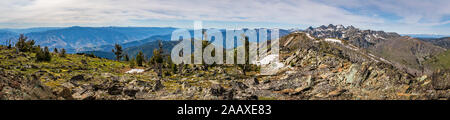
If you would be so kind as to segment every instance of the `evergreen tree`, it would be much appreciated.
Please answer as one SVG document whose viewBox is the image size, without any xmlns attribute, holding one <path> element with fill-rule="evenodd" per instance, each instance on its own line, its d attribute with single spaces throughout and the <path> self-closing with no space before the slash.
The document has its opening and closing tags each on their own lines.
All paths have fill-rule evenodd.
<svg viewBox="0 0 450 120">
<path fill-rule="evenodd" d="M 115 44 L 115 51 L 113 48 L 112 52 L 116 55 L 116 60 L 119 61 L 120 61 L 121 57 L 122 59 L 122 55 L 123 49 L 122 51 L 122 46 L 118 44 Z"/>
<path fill-rule="evenodd" d="M 133 58 L 129 61 L 130 63 L 130 67 L 133 68 L 136 66 L 136 62 L 135 58 Z"/>
<path fill-rule="evenodd" d="M 145 59 L 142 51 L 141 51 L 137 54 L 136 59 L 136 64 L 139 66 L 143 66 L 144 59 Z"/>
<path fill-rule="evenodd" d="M 44 61 L 44 56 L 43 52 L 41 48 L 40 48 L 35 51 L 36 53 L 36 61 L 41 62 L 39 61 Z"/>
<path fill-rule="evenodd" d="M 9 42 L 6 44 L 8 44 L 7 48 L 10 49 L 12 48 L 11 40 L 12 41 L 10 38 L 7 42 Z"/>
<path fill-rule="evenodd" d="M 56 48 L 54 48 L 54 53 L 58 53 L 58 49 Z"/>
<path fill-rule="evenodd" d="M 60 57 L 66 57 L 66 51 L 63 47 L 60 54 Z"/>
<path fill-rule="evenodd" d="M 244 45 L 245 55 L 244 60 L 245 58 L 245 63 L 243 64 L 239 64 L 235 63 L 239 66 L 238 67 L 242 68 L 241 69 L 243 74 L 246 75 L 246 73 L 249 69 L 250 68 L 249 57 L 249 38 L 247 37 L 245 37 L 245 41 Z M 237 63 L 237 51 L 235 48 L 235 57 Z"/>
<path fill-rule="evenodd" d="M 158 76 L 161 77 L 162 77 L 162 68 L 164 60 L 162 59 L 164 59 L 162 53 L 163 55 L 163 45 L 160 40 L 159 43 L 159 49 L 155 49 L 153 52 L 153 56 L 151 57 L 149 62 L 157 68 L 158 72 Z"/>
<path fill-rule="evenodd" d="M 178 71 L 177 65 L 173 63 L 170 56 L 168 56 L 168 62 L 170 69 L 171 67 L 172 73 L 176 74 Z"/>
<path fill-rule="evenodd" d="M 36 52 L 36 61 L 40 62 L 43 61 L 51 61 L 51 55 L 49 51 L 48 47 L 45 47 L 43 51 L 40 47 Z"/>
<path fill-rule="evenodd" d="M 51 55 L 49 50 L 47 46 L 45 47 L 44 48 L 44 60 L 47 61 L 51 61 Z"/>
<path fill-rule="evenodd" d="M 16 44 L 16 49 L 17 47 L 18 51 L 23 52 L 27 52 L 31 51 L 35 43 L 35 41 L 33 40 L 29 40 L 29 42 L 27 37 L 25 37 L 22 33 L 19 37 L 18 42 Z"/>
<path fill-rule="evenodd" d="M 126 54 L 124 58 L 125 61 L 130 61 L 129 56 Z"/>
</svg>

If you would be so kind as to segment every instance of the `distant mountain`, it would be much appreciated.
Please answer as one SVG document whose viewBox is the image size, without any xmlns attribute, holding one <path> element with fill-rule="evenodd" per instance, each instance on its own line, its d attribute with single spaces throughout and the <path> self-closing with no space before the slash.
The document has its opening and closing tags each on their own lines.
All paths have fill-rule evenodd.
<svg viewBox="0 0 450 120">
<path fill-rule="evenodd" d="M 92 47 L 104 45 L 111 45 L 117 43 L 123 43 L 130 42 L 147 38 L 152 36 L 159 35 L 166 35 L 171 33 L 176 28 L 170 28 L 148 27 L 79 27 L 75 26 L 77 27 L 72 27 L 60 29 L 51 30 L 42 32 L 32 32 L 25 35 L 31 39 L 35 39 L 36 43 L 42 46 L 48 46 L 51 48 L 57 47 L 55 48 L 77 49 L 85 47 Z"/>
<path fill-rule="evenodd" d="M 123 52 L 131 57 L 135 57 L 139 51 L 141 51 L 143 52 L 145 57 L 147 58 L 151 58 L 149 57 L 153 56 L 153 50 L 157 49 L 159 48 L 158 43 L 158 41 L 153 41 L 141 45 L 127 48 Z M 163 45 L 163 48 L 164 54 L 169 55 L 170 55 L 171 51 L 174 46 L 178 44 L 178 41 L 161 41 Z"/>
<path fill-rule="evenodd" d="M 13 40 L 17 39 L 15 38 L 18 37 L 18 34 L 12 32 L 1 30 L 0 31 L 0 45 L 7 45 L 8 40 Z M 11 41 L 13 42 L 15 41 Z"/>
<path fill-rule="evenodd" d="M 445 51 L 445 49 L 434 45 L 430 43 L 424 42 L 412 37 L 402 36 L 404 37 L 400 37 L 385 41 L 374 46 L 370 48 L 370 51 L 376 55 L 380 56 L 390 61 L 400 68 L 405 69 L 410 73 L 418 74 L 422 72 L 427 72 L 426 68 L 429 68 L 423 64 L 425 61 Z"/>
<path fill-rule="evenodd" d="M 12 29 L 8 28 L 4 29 L 0 29 L 0 30 L 12 32 L 18 34 L 24 34 L 34 32 L 43 32 L 51 30 L 62 29 L 66 27 L 38 27 L 36 28 L 32 28 L 16 29 Z"/>
<path fill-rule="evenodd" d="M 450 67 L 450 50 L 446 50 L 448 51 L 444 52 L 432 57 L 432 58 L 427 60 L 425 63 L 427 65 L 436 70 L 440 69 L 442 70 L 449 69 Z"/>
<path fill-rule="evenodd" d="M 352 26 L 345 27 L 342 25 L 336 25 L 329 24 L 331 25 L 325 26 L 323 25 L 319 27 L 315 28 L 310 27 L 304 31 L 308 33 L 310 33 L 309 34 L 318 38 L 336 38 L 346 40 L 350 43 L 357 46 L 357 47 L 366 48 L 370 47 L 380 42 L 390 39 L 400 37 L 400 35 L 396 33 L 389 33 L 382 31 L 365 30 L 361 30 Z"/>
<path fill-rule="evenodd" d="M 111 60 L 115 60 L 116 58 L 115 54 L 114 53 L 110 51 L 111 52 L 99 51 L 83 51 L 85 52 L 81 52 L 79 53 L 92 54 L 98 57 L 103 58 L 109 59 Z"/>
<path fill-rule="evenodd" d="M 404 36 L 408 36 L 416 38 L 435 38 L 450 37 L 448 35 L 444 35 L 430 34 L 401 34 Z"/>
<path fill-rule="evenodd" d="M 437 46 L 444 47 L 442 48 L 450 49 L 450 37 L 445 37 L 441 38 L 417 38 L 419 39 L 426 42 L 429 42 Z"/>
<path fill-rule="evenodd" d="M 331 24 L 327 26 L 322 26 L 315 28 L 310 27 L 304 31 L 315 37 L 323 39 L 328 38 L 334 38 L 343 40 L 357 47 L 362 48 L 372 54 L 385 59 L 395 66 L 400 69 L 405 69 L 408 73 L 413 74 L 420 74 L 428 71 L 427 68 L 428 68 L 424 63 L 426 60 L 431 58 L 447 50 L 446 49 L 420 40 L 415 38 L 406 36 L 402 36 L 396 33 L 389 33 L 382 31 L 365 30 L 361 30 L 352 26 L 346 27 L 339 25 L 333 25 Z"/>
<path fill-rule="evenodd" d="M 123 47 L 121 48 L 126 48 L 130 47 L 137 46 L 151 42 L 159 40 L 165 41 L 169 41 L 171 39 L 171 35 L 157 35 L 145 39 L 134 41 L 124 43 L 120 44 Z M 107 44 L 109 45 L 104 45 L 92 47 L 85 47 L 77 50 L 80 51 L 108 51 L 108 52 L 115 48 L 113 44 Z"/>
<path fill-rule="evenodd" d="M 156 35 L 145 39 L 133 41 L 129 42 L 121 43 L 122 48 L 126 50 L 126 53 L 130 55 L 130 56 L 134 56 L 141 50 L 143 51 L 145 56 L 150 58 L 153 54 L 153 50 L 158 47 L 157 44 L 157 40 L 159 40 L 163 41 L 163 43 L 167 44 L 167 50 L 171 50 L 171 48 L 176 44 L 173 44 L 177 42 L 170 42 L 171 38 L 171 34 L 166 34 L 168 35 Z M 104 55 L 108 53 L 112 54 L 111 50 L 114 49 L 114 45 L 110 44 L 109 45 L 105 45 L 90 47 L 86 47 L 79 49 L 75 52 L 80 52 L 87 53 L 83 51 L 92 52 L 96 55 L 96 56 L 115 59 L 114 57 L 107 57 L 112 55 Z M 293 31 L 289 30 L 285 30 L 281 29 L 280 32 L 280 36 L 284 36 L 287 35 Z M 225 30 L 221 30 L 225 40 L 226 33 Z M 190 32 L 191 36 L 193 36 L 194 32 L 193 30 L 188 31 Z M 248 29 L 243 29 L 246 30 Z"/>
</svg>

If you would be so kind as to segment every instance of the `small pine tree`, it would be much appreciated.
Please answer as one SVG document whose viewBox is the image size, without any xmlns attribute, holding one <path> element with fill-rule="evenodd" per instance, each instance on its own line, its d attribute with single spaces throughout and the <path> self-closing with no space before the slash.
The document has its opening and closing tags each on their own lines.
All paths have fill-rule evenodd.
<svg viewBox="0 0 450 120">
<path fill-rule="evenodd" d="M 48 47 L 44 47 L 44 60 L 47 61 L 51 61 L 51 55 L 49 50 Z"/>
<path fill-rule="evenodd" d="M 11 41 L 12 41 L 10 38 L 7 42 L 8 42 L 8 47 L 6 48 L 11 49 L 12 47 Z"/>
<path fill-rule="evenodd" d="M 245 58 L 245 63 L 243 64 L 238 64 L 236 63 L 238 67 L 240 67 L 242 71 L 243 75 L 246 75 L 246 72 L 250 70 L 249 68 L 251 67 L 249 61 L 249 38 L 247 37 L 243 37 L 245 38 L 244 40 L 245 44 L 244 42 L 245 55 L 244 60 Z M 235 54 L 234 52 L 236 61 L 237 63 L 237 51 L 235 48 Z"/>
<path fill-rule="evenodd" d="M 136 62 L 135 58 L 133 58 L 129 61 L 130 63 L 130 67 L 133 68 L 136 66 Z"/>
<path fill-rule="evenodd" d="M 143 66 L 144 58 L 143 52 L 141 51 L 137 54 L 136 59 L 136 64 L 139 66 Z"/>
<path fill-rule="evenodd" d="M 129 60 L 130 62 L 129 56 L 126 54 L 124 58 L 124 60 L 128 62 Z"/>
<path fill-rule="evenodd" d="M 39 61 L 44 61 L 44 57 L 43 52 L 41 48 L 37 48 L 39 49 L 35 50 L 36 56 L 36 61 L 41 62 Z"/>
<path fill-rule="evenodd" d="M 171 64 L 170 67 L 171 65 L 171 69 L 174 74 L 176 74 L 178 72 L 178 68 L 176 64 Z"/>
<path fill-rule="evenodd" d="M 63 47 L 60 54 L 60 57 L 66 57 L 66 51 Z"/>
<path fill-rule="evenodd" d="M 155 49 L 153 52 L 153 55 L 150 59 L 150 63 L 154 65 L 161 64 L 164 62 L 163 57 L 162 53 L 163 54 L 162 44 L 161 41 L 157 41 L 159 42 L 158 46 L 159 44 L 159 49 Z"/>
<path fill-rule="evenodd" d="M 51 55 L 49 51 L 48 47 L 45 47 L 43 51 L 40 47 L 39 50 L 36 51 L 36 61 L 40 62 L 44 61 L 49 62 L 47 61 L 51 61 Z"/>
<path fill-rule="evenodd" d="M 54 48 L 54 53 L 58 53 L 58 49 L 56 48 Z"/>
<path fill-rule="evenodd" d="M 33 48 L 32 52 L 36 53 L 40 53 L 38 52 L 42 51 L 40 45 L 37 45 L 37 46 Z"/>
<path fill-rule="evenodd" d="M 31 51 L 35 43 L 35 41 L 33 40 L 29 40 L 29 42 L 27 37 L 25 37 L 22 33 L 19 37 L 18 42 L 16 44 L 16 48 L 21 52 L 27 52 Z"/>
<path fill-rule="evenodd" d="M 116 55 L 116 60 L 119 61 L 121 60 L 122 56 L 122 51 L 123 53 L 122 46 L 118 44 L 115 44 L 115 51 L 113 48 L 112 52 Z"/>
<path fill-rule="evenodd" d="M 170 68 L 171 68 L 173 74 L 176 74 L 178 70 L 177 69 L 177 65 L 172 62 L 171 57 L 171 55 L 170 57 L 169 55 L 167 59 L 169 60 L 167 60 Z"/>
</svg>

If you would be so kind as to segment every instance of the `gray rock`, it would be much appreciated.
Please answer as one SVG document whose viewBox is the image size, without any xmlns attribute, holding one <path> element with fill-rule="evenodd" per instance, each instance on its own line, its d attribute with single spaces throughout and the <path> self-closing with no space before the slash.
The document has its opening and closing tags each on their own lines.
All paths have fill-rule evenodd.
<svg viewBox="0 0 450 120">
<path fill-rule="evenodd" d="M 233 89 L 240 90 L 244 90 L 248 88 L 248 86 L 247 86 L 241 82 L 236 81 L 232 81 L 234 82 L 231 82 L 231 86 L 232 84 Z"/>
<path fill-rule="evenodd" d="M 224 88 L 220 85 L 219 84 L 215 84 L 211 86 L 210 93 L 215 96 L 221 96 L 226 92 Z"/>
<path fill-rule="evenodd" d="M 69 80 L 72 82 L 83 81 L 85 80 L 84 75 L 77 75 L 73 77 Z"/>
<path fill-rule="evenodd" d="M 108 94 L 113 95 L 120 95 L 121 94 L 123 89 L 119 86 L 117 85 L 115 85 L 109 88 L 108 89 Z"/>
<path fill-rule="evenodd" d="M 448 71 L 443 71 L 433 74 L 432 79 L 432 84 L 434 89 L 439 90 L 445 90 L 450 89 L 450 70 L 446 70 Z"/>
<path fill-rule="evenodd" d="M 135 97 L 135 96 L 138 91 L 139 90 L 131 89 L 126 89 L 123 91 L 125 95 L 127 95 L 131 97 Z"/>
<path fill-rule="evenodd" d="M 247 84 L 250 85 L 258 85 L 259 83 L 258 79 L 255 77 L 252 78 L 247 80 Z"/>
</svg>

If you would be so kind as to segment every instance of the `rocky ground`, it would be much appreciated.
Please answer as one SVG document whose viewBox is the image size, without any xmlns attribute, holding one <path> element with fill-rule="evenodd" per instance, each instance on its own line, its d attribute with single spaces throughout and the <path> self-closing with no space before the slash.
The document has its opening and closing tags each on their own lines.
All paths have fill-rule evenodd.
<svg viewBox="0 0 450 120">
<path fill-rule="evenodd" d="M 14 49 L 0 48 L 0 100 L 33 100 L 40 99 L 75 100 L 195 100 L 322 100 L 426 100 L 437 99 L 450 100 L 450 94 L 449 71 L 443 71 L 435 75 L 413 76 L 384 62 L 379 58 L 368 55 L 363 51 L 357 51 L 343 43 L 333 43 L 308 37 L 306 33 L 294 33 L 281 39 L 280 44 L 282 48 L 280 58 L 284 66 L 274 75 L 268 76 L 260 75 L 254 71 L 248 72 L 246 76 L 235 66 L 226 66 L 208 67 L 190 65 L 180 73 L 172 74 L 159 78 L 154 70 L 144 67 L 145 72 L 129 74 L 125 73 L 131 69 L 129 63 L 89 57 L 81 55 L 70 55 L 64 58 L 53 55 L 51 62 L 35 62 L 33 53 L 17 53 Z"/>
</svg>

